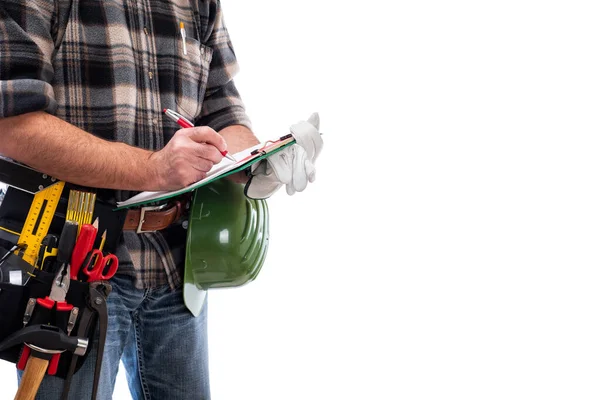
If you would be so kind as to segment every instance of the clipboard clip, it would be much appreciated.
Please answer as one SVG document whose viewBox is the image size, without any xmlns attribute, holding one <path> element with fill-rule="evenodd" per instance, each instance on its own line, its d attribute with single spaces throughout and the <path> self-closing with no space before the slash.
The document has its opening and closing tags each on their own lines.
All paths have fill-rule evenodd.
<svg viewBox="0 0 600 400">
<path fill-rule="evenodd" d="M 266 150 L 264 150 L 264 147 L 260 149 L 256 149 L 254 150 L 250 153 L 253 157 L 254 156 L 258 154 L 263 155 L 267 155 Z"/>
<path fill-rule="evenodd" d="M 275 144 L 293 137 L 294 136 L 290 133 L 281 137 L 276 141 L 272 141 L 270 140 L 266 142 L 265 143 L 261 148 L 253 150 L 250 154 L 253 156 L 259 154 L 262 156 L 267 155 L 267 147 L 271 144 Z"/>
</svg>

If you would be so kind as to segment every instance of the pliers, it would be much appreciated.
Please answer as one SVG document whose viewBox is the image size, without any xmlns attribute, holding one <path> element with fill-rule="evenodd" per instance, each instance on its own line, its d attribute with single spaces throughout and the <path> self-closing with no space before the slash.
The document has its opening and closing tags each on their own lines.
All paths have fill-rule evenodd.
<svg viewBox="0 0 600 400">
<path fill-rule="evenodd" d="M 51 290 L 50 295 L 43 298 L 38 298 L 36 303 L 48 309 L 53 310 L 55 303 L 57 311 L 69 311 L 73 309 L 73 305 L 69 304 L 65 301 L 70 285 L 70 264 L 63 264 L 54 279 Z"/>
</svg>

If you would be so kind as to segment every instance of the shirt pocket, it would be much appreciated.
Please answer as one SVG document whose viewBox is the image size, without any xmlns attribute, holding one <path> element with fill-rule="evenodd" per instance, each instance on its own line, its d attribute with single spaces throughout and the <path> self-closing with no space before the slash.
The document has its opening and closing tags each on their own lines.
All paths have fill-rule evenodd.
<svg viewBox="0 0 600 400">
<path fill-rule="evenodd" d="M 174 64 L 175 90 L 175 96 L 178 112 L 192 120 L 192 121 L 199 116 L 205 94 L 213 52 L 211 48 L 193 39 L 186 38 L 186 47 L 187 55 L 183 54 L 183 49 L 179 49 L 179 54 Z"/>
</svg>

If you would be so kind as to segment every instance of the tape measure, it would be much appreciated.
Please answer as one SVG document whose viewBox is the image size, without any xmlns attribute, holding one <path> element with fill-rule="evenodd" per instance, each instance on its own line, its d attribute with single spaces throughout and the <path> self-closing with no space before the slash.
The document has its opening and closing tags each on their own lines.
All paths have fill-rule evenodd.
<svg viewBox="0 0 600 400">
<path fill-rule="evenodd" d="M 17 243 L 22 246 L 26 245 L 25 250 L 17 250 L 15 253 L 20 255 L 26 261 L 32 265 L 35 265 L 42 240 L 48 232 L 66 182 L 60 181 L 55 184 L 35 194 L 24 225 Z"/>
</svg>

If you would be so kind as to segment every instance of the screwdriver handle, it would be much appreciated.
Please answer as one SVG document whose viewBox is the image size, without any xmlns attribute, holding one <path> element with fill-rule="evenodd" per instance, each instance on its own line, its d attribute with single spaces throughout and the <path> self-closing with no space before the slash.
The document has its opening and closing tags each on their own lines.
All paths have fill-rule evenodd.
<svg viewBox="0 0 600 400">
<path fill-rule="evenodd" d="M 59 241 L 58 246 L 57 260 L 59 264 L 68 264 L 70 261 L 72 253 L 77 239 L 78 227 L 77 223 L 66 221 L 63 228 Z"/>
<path fill-rule="evenodd" d="M 71 279 L 77 280 L 78 273 L 87 255 L 93 248 L 97 233 L 97 229 L 91 224 L 84 224 L 82 226 L 75 244 L 71 258 L 71 270 L 70 268 Z"/>
</svg>

